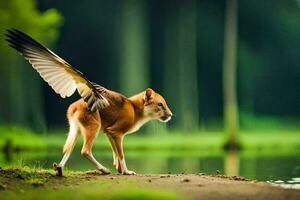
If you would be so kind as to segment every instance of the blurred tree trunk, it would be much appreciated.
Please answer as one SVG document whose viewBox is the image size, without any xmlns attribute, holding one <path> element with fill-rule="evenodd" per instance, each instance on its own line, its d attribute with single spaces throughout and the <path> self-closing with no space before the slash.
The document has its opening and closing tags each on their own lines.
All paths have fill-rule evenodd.
<svg viewBox="0 0 300 200">
<path fill-rule="evenodd" d="M 120 22 L 120 70 L 119 74 L 120 88 L 125 95 L 130 96 L 146 89 L 149 84 L 149 69 L 148 65 L 149 61 L 148 54 L 148 34 L 147 17 L 146 0 L 129 0 L 127 1 L 121 1 Z"/>
<path fill-rule="evenodd" d="M 149 24 L 147 16 L 147 1 L 143 0 L 130 0 L 121 2 L 120 20 L 120 67 L 119 74 L 120 86 L 120 90 L 127 96 L 131 96 L 137 93 L 144 91 L 148 87 L 150 87 L 149 50 L 149 46 L 148 25 Z M 165 132 L 165 125 L 154 123 L 147 123 L 145 127 L 147 133 L 158 133 Z"/>
<path fill-rule="evenodd" d="M 239 147 L 238 143 L 237 134 L 239 130 L 239 123 L 238 110 L 236 88 L 236 61 L 237 39 L 237 31 L 238 9 L 238 0 L 226 0 L 225 20 L 224 43 L 223 71 L 223 85 L 224 107 L 224 123 L 225 131 L 227 136 L 227 140 L 225 146 L 226 149 L 236 149 Z"/>
<path fill-rule="evenodd" d="M 198 110 L 198 89 L 197 84 L 197 53 L 196 49 L 197 41 L 197 19 L 196 0 L 192 0 L 188 1 L 180 1 L 178 28 L 179 56 L 179 74 L 178 79 L 180 95 L 179 95 L 181 106 L 183 116 L 182 121 L 183 128 L 188 131 L 197 130 L 198 128 L 199 115 Z"/>
<path fill-rule="evenodd" d="M 177 15 L 178 7 L 176 3 L 171 7 L 169 7 L 170 1 L 165 1 L 166 5 L 165 6 L 165 11 L 166 15 L 164 23 L 164 31 L 163 35 L 164 39 L 163 50 L 162 49 L 163 55 L 163 65 L 162 69 L 163 75 L 163 92 L 164 96 L 168 99 L 168 103 L 172 111 L 175 116 L 168 124 L 172 124 L 174 128 L 181 128 L 180 123 L 182 114 L 180 113 L 181 109 L 180 109 L 180 103 L 178 99 L 178 86 L 177 81 L 178 81 L 177 77 L 179 76 L 178 70 L 178 45 L 177 40 L 178 30 L 176 22 L 177 22 L 178 14 Z"/>
<path fill-rule="evenodd" d="M 7 103 L 8 112 L 8 116 L 5 117 L 6 119 L 5 123 L 21 125 L 30 127 L 37 131 L 41 132 L 45 131 L 46 127 L 44 113 L 44 108 L 42 96 L 43 96 L 42 87 L 42 83 L 40 78 L 36 72 L 24 59 L 11 49 L 10 57 L 8 66 L 9 66 L 7 73 L 8 79 L 6 83 L 8 87 L 8 97 L 9 101 Z"/>
<path fill-rule="evenodd" d="M 6 119 L 8 119 L 8 123 L 15 123 L 21 125 L 29 125 L 27 120 L 26 117 L 26 111 L 25 111 L 27 107 L 26 102 L 26 95 L 25 91 L 29 91 L 24 88 L 24 83 L 26 79 L 23 77 L 25 72 L 24 68 L 29 66 L 23 66 L 26 64 L 22 64 L 21 58 L 17 53 L 13 52 L 12 53 L 16 55 L 9 54 L 9 59 L 10 63 L 7 65 L 11 67 L 9 67 L 7 72 L 6 73 L 8 77 L 7 83 L 9 95 L 8 96 L 9 101 L 7 105 L 7 106 L 9 110 L 9 117 L 8 115 Z M 24 59 L 23 62 L 27 62 Z"/>
<path fill-rule="evenodd" d="M 168 10 L 165 33 L 166 37 L 165 52 L 165 64 L 164 79 L 165 90 L 169 91 L 167 95 L 172 97 L 175 101 L 170 103 L 174 109 L 173 111 L 176 116 L 175 121 L 175 126 L 186 131 L 194 131 L 198 129 L 199 115 L 198 109 L 197 64 L 197 53 L 196 49 L 197 39 L 197 23 L 196 0 L 192 0 L 188 1 L 180 1 L 172 6 L 174 10 Z M 174 81 L 169 79 L 175 77 Z"/>
</svg>

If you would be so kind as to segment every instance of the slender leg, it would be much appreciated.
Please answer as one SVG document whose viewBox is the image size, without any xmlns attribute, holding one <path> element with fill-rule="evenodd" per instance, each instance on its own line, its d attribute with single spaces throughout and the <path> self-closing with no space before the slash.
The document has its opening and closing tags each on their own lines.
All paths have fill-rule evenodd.
<svg viewBox="0 0 300 200">
<path fill-rule="evenodd" d="M 127 168 L 124 155 L 123 148 L 123 140 L 124 136 L 117 136 L 112 138 L 114 139 L 116 145 L 117 151 L 119 156 L 118 157 L 119 164 L 121 169 L 122 174 L 127 175 L 133 175 L 137 174 L 133 171 L 129 171 Z"/>
<path fill-rule="evenodd" d="M 105 167 L 98 162 L 94 157 L 92 153 L 92 148 L 93 144 L 98 132 L 99 128 L 99 127 L 91 125 L 87 126 L 89 127 L 81 127 L 81 130 L 83 135 L 84 143 L 81 152 L 82 155 L 94 165 L 95 165 L 96 168 L 104 174 L 110 174 L 110 171 Z"/>
<path fill-rule="evenodd" d="M 67 139 L 64 146 L 64 151 L 63 149 L 64 154 L 62 159 L 58 165 L 55 162 L 53 165 L 54 169 L 57 173 L 58 176 L 62 176 L 63 167 L 64 167 L 70 156 L 72 152 L 79 134 L 79 128 L 77 123 L 74 118 L 70 118 L 69 121 L 70 128 Z"/>
<path fill-rule="evenodd" d="M 113 164 L 116 168 L 118 165 L 118 159 L 117 155 L 113 149 Z"/>
<path fill-rule="evenodd" d="M 113 160 L 113 165 L 115 166 L 119 173 L 121 173 L 121 169 L 118 161 L 118 153 L 115 142 L 112 136 L 108 133 L 106 134 L 110 142 L 112 148 L 113 156 L 114 162 Z"/>
</svg>

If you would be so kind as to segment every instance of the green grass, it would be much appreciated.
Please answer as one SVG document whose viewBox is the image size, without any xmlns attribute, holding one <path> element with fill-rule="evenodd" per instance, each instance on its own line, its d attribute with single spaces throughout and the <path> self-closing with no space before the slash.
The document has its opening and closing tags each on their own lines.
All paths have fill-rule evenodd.
<svg viewBox="0 0 300 200">
<path fill-rule="evenodd" d="M 169 133 L 158 133 L 154 135 L 146 134 L 141 134 L 138 132 L 125 137 L 125 150 L 158 150 L 162 151 L 164 150 L 173 151 L 196 150 L 220 150 L 225 141 L 224 140 L 225 137 L 223 132 L 219 131 L 211 132 L 193 132 L 191 133 L 174 131 Z M 39 135 L 27 129 L 15 127 L 10 128 L 6 127 L 0 127 L 0 148 L 7 146 L 11 146 L 11 148 L 23 150 L 38 149 L 61 149 L 66 139 L 67 135 L 65 132 L 61 131 L 54 134 L 45 134 Z M 239 139 L 244 150 L 251 149 L 266 149 L 283 148 L 287 149 L 298 148 L 300 147 L 300 132 L 296 130 L 290 130 L 286 131 L 282 130 L 266 130 L 262 131 L 252 130 L 247 131 L 241 131 L 239 135 Z M 110 150 L 110 145 L 105 135 L 101 132 L 95 142 L 95 147 L 98 149 Z M 80 138 L 78 143 L 82 143 L 82 138 Z M 76 144 L 79 146 L 82 144 Z"/>
<path fill-rule="evenodd" d="M 31 130 L 27 128 L 23 127 L 13 126 L 0 126 L 0 147 L 1 149 L 6 148 L 8 148 L 12 150 L 29 150 L 33 148 L 36 149 L 44 149 L 47 147 L 47 143 L 44 139 L 42 135 L 39 135 L 35 133 Z"/>
<path fill-rule="evenodd" d="M 300 145 L 300 132 L 298 131 L 271 131 L 257 132 L 250 131 L 246 132 L 243 132 L 243 134 L 240 134 L 240 140 L 244 149 L 270 149 L 275 150 L 279 148 L 292 149 L 299 149 Z"/>
<path fill-rule="evenodd" d="M 85 187 L 74 190 L 74 189 L 67 188 L 57 191 L 42 190 L 34 191 L 28 191 L 24 194 L 9 192 L 3 192 L 3 200 L 5 199 L 12 200 L 16 199 L 20 199 L 20 198 L 29 200 L 42 199 L 48 200 L 53 199 L 86 199 L 93 200 L 93 199 L 97 200 L 101 199 L 114 200 L 142 200 L 140 199 L 147 200 L 176 200 L 181 199 L 175 194 L 169 192 L 140 189 L 129 188 L 125 189 L 117 190 L 112 191 L 112 190 L 106 192 L 104 191 L 99 191 L 99 188 L 95 187 Z"/>
<path fill-rule="evenodd" d="M 176 150 L 189 149 L 214 148 L 218 148 L 222 143 L 222 136 L 218 133 L 204 133 L 184 135 L 180 135 L 177 133 L 173 133 L 157 135 L 140 135 L 137 133 L 135 134 L 129 135 L 125 137 L 125 148 L 129 149 L 142 150 L 156 149 L 163 150 L 167 149 L 169 150 L 178 149 Z M 47 136 L 48 146 L 54 148 L 58 147 L 61 148 L 66 138 L 66 134 L 52 134 Z M 110 145 L 106 137 L 103 133 L 100 133 L 96 141 L 95 140 L 95 145 L 97 148 L 110 149 Z M 82 139 L 79 139 L 79 143 L 82 143 Z"/>
<path fill-rule="evenodd" d="M 137 181 L 124 179 L 120 182 L 110 178 L 109 176 L 103 176 L 95 174 L 95 172 L 79 172 L 65 171 L 65 177 L 58 177 L 54 175 L 52 171 L 41 169 L 31 169 L 27 167 L 19 167 L 17 168 L 8 168 L 0 171 L 0 195 L 2 200 L 7 199 L 11 200 L 18 199 L 83 199 L 108 199 L 115 200 L 120 199 L 125 200 L 136 199 L 161 200 L 159 199 L 174 200 L 181 199 L 178 194 L 170 191 L 164 191 L 163 189 L 139 187 L 139 183 Z"/>
</svg>

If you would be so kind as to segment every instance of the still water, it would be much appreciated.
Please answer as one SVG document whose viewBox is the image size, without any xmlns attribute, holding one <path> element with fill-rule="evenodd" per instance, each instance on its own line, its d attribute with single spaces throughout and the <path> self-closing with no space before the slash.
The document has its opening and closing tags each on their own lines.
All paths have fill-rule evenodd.
<svg viewBox="0 0 300 200">
<path fill-rule="evenodd" d="M 300 151 L 287 151 L 281 150 L 273 152 L 256 151 L 244 152 L 235 152 L 227 153 L 213 150 L 197 151 L 173 151 L 126 151 L 125 154 L 128 168 L 135 171 L 140 174 L 155 174 L 178 173 L 199 173 L 214 174 L 218 171 L 223 174 L 230 175 L 238 175 L 250 179 L 255 179 L 261 181 L 282 181 L 286 183 L 293 180 L 299 180 L 300 174 Z M 26 165 L 32 167 L 36 167 L 51 168 L 53 162 L 59 162 L 61 158 L 61 150 L 50 150 L 39 152 L 23 152 L 6 155 L 0 153 L 0 167 Z M 75 171 L 92 170 L 94 169 L 92 165 L 80 155 L 80 149 L 75 149 L 66 167 L 71 170 Z M 111 169 L 112 173 L 116 173 L 112 165 L 113 160 L 111 151 L 97 151 L 93 153 L 101 164 Z"/>
</svg>

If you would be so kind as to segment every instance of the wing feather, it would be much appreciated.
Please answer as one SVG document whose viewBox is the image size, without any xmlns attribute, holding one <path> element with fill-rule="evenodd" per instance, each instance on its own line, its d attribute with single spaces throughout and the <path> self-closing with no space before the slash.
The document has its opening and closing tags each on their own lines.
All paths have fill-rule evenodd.
<svg viewBox="0 0 300 200">
<path fill-rule="evenodd" d="M 63 98 L 71 96 L 76 90 L 87 103 L 90 110 L 94 112 L 95 111 L 103 108 L 109 105 L 109 101 L 105 96 L 106 92 L 105 88 L 89 81 L 81 72 L 74 68 L 68 63 L 53 52 L 36 41 L 29 36 L 22 32 L 15 29 L 10 29 L 12 30 L 7 30 L 6 36 L 10 46 L 15 49 L 24 56 L 24 57 L 40 75 L 43 79 L 45 81 L 51 86 L 53 90 Z"/>
</svg>

